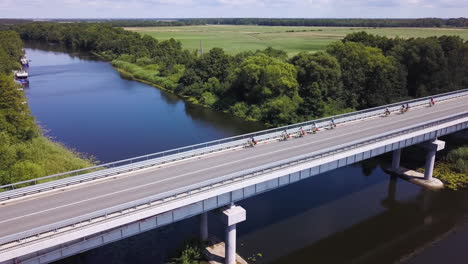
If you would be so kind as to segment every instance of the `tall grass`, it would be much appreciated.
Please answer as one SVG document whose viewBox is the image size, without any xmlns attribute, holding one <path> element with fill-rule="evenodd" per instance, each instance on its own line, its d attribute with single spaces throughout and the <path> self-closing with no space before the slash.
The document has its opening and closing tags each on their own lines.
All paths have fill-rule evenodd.
<svg viewBox="0 0 468 264">
<path fill-rule="evenodd" d="M 118 69 L 124 71 L 127 76 L 123 77 L 129 77 L 128 74 L 137 79 L 142 80 L 161 87 L 168 90 L 173 90 L 177 87 L 177 83 L 167 77 L 163 77 L 159 76 L 159 72 L 157 69 L 157 65 L 149 65 L 144 67 L 128 62 L 121 60 L 113 60 L 112 65 Z"/>
<path fill-rule="evenodd" d="M 456 171 L 461 172 L 459 173 L 464 173 L 468 174 L 468 147 L 461 147 L 453 150 L 448 153 L 446 159 L 452 163 Z"/>
<path fill-rule="evenodd" d="M 60 143 L 54 142 L 44 136 L 40 136 L 30 140 L 2 146 L 2 152 L 5 154 L 4 157 L 10 160 L 2 162 L 0 172 L 0 185 L 8 184 L 37 178 L 49 175 L 75 170 L 92 166 L 96 161 L 91 157 L 85 157 L 84 155 L 68 149 Z"/>
</svg>

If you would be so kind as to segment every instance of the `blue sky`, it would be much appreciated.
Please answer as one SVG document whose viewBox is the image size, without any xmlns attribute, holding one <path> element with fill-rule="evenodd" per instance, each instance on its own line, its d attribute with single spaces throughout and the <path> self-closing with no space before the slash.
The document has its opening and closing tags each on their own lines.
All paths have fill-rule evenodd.
<svg viewBox="0 0 468 264">
<path fill-rule="evenodd" d="M 439 17 L 457 17 L 468 16 L 468 0 L 330 0 L 0 0 L 0 17 L 6 18 L 149 18 L 218 17 L 295 17 L 318 18 L 342 18 L 346 17 L 357 18 L 390 18 Z"/>
</svg>

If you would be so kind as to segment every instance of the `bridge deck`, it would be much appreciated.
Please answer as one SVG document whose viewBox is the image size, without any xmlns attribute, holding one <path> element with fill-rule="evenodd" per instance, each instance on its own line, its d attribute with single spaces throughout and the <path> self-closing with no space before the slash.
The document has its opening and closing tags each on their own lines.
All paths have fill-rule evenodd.
<svg viewBox="0 0 468 264">
<path fill-rule="evenodd" d="M 160 168 L 150 168 L 121 175 L 117 177 L 76 186 L 67 190 L 48 193 L 31 198 L 8 203 L 0 206 L 0 237 L 6 236 L 110 207 L 139 199 L 238 171 L 312 152 L 396 129 L 402 128 L 458 113 L 468 111 L 468 97 L 464 97 L 442 103 L 438 103 L 433 107 L 422 107 L 413 109 L 402 115 L 394 113 L 388 117 L 381 117 L 340 125 L 334 130 L 322 130 L 316 134 L 286 141 L 261 144 L 253 148 L 232 150 L 166 165 Z"/>
</svg>

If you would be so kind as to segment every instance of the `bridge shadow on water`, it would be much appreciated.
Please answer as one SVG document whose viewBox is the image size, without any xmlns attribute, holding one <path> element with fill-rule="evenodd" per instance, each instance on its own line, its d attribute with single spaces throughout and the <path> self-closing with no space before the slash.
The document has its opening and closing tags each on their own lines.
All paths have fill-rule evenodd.
<svg viewBox="0 0 468 264">
<path fill-rule="evenodd" d="M 247 221 L 238 225 L 238 252 L 252 263 L 392 263 L 450 228 L 457 221 L 467 208 L 467 194 L 444 191 L 436 193 L 422 189 L 405 181 L 394 178 L 384 172 L 378 162 L 370 163 L 365 162 L 331 171 L 239 202 L 247 211 Z M 197 237 L 199 232 L 198 217 L 189 219 L 118 242 L 57 262 L 62 263 L 164 263 L 189 239 Z M 224 226 L 212 212 L 209 216 L 210 233 L 220 238 L 224 237 Z M 450 202 L 450 208 L 445 207 Z"/>
</svg>

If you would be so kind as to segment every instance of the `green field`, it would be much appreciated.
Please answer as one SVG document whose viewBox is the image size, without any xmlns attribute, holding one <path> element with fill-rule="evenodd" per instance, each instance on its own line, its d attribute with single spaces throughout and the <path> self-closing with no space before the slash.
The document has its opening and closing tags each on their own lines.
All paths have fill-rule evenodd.
<svg viewBox="0 0 468 264">
<path fill-rule="evenodd" d="M 286 51 L 290 54 L 294 54 L 302 51 L 315 51 L 323 49 L 329 43 L 341 39 L 348 34 L 357 31 L 366 31 L 369 33 L 391 37 L 400 37 L 404 38 L 417 37 L 423 37 L 447 35 L 457 35 L 468 41 L 468 29 L 436 28 L 359 28 L 337 27 L 300 27 L 244 26 L 222 25 L 207 25 L 205 26 L 161 27 L 144 27 L 126 28 L 126 29 L 138 32 L 152 36 L 159 40 L 163 40 L 173 38 L 181 41 L 184 47 L 192 50 L 199 49 L 201 40 L 204 50 L 208 50 L 214 47 L 220 47 L 231 53 L 236 53 L 241 51 L 263 49 L 270 46 L 277 49 L 281 49 Z"/>
</svg>

